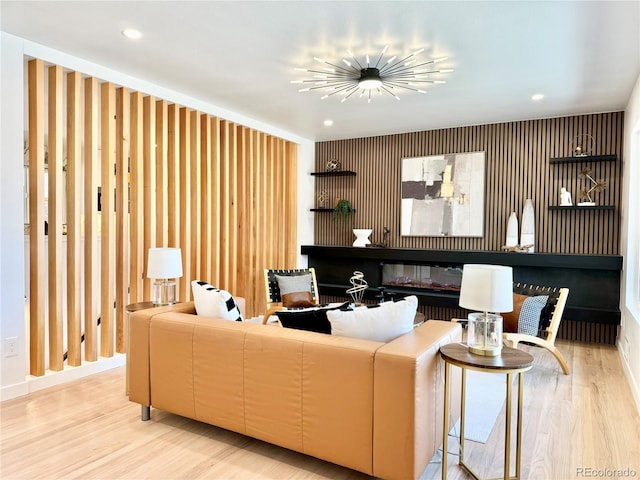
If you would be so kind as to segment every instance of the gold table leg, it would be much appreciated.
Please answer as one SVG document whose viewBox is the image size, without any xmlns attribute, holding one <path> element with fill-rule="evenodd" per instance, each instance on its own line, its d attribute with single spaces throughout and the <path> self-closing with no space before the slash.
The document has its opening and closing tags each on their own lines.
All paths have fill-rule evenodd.
<svg viewBox="0 0 640 480">
<path fill-rule="evenodd" d="M 466 413 L 466 369 L 463 368 L 461 374 L 462 374 L 461 387 L 461 401 L 460 424 L 460 429 L 459 452 L 459 464 L 464 461 L 464 451 L 465 427 L 466 419 L 465 421 Z"/>
<path fill-rule="evenodd" d="M 511 407 L 512 385 L 512 374 L 508 372 L 506 380 L 506 397 L 505 420 L 505 439 L 504 462 L 504 480 L 509 480 L 510 476 L 510 460 L 511 454 L 510 450 L 511 442 Z"/>
<path fill-rule="evenodd" d="M 445 361 L 444 395 L 443 422 L 443 432 L 442 455 L 442 463 L 441 461 L 442 471 L 441 476 L 442 480 L 447 480 L 448 440 L 448 425 L 450 393 L 450 386 L 449 381 L 451 365 Z"/>
<path fill-rule="evenodd" d="M 523 376 L 522 372 L 518 372 L 518 395 L 517 418 L 517 429 L 516 452 L 516 474 L 515 478 L 520 480 L 521 468 L 521 445 L 522 423 L 523 392 Z"/>
</svg>

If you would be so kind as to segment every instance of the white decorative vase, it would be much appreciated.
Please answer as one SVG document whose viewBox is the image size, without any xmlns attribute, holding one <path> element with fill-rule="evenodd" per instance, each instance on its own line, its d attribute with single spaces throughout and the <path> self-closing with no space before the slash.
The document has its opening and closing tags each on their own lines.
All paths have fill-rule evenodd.
<svg viewBox="0 0 640 480">
<path fill-rule="evenodd" d="M 518 220 L 516 216 L 515 212 L 512 212 L 509 217 L 507 229 L 506 244 L 504 244 L 508 247 L 512 247 L 518 245 Z"/>
<path fill-rule="evenodd" d="M 531 199 L 526 199 L 522 215 L 522 222 L 520 242 L 520 246 L 522 247 L 526 245 L 533 245 L 527 249 L 527 253 L 534 253 L 535 231 L 535 215 Z"/>
<path fill-rule="evenodd" d="M 372 234 L 372 229 L 353 229 L 353 232 L 356 237 L 356 239 L 353 244 L 354 247 L 364 247 L 371 243 L 368 237 Z"/>
</svg>

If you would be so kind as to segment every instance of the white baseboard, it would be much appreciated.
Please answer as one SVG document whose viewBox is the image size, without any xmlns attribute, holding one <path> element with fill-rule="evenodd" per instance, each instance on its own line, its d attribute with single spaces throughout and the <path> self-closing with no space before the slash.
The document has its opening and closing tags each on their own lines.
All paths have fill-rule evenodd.
<svg viewBox="0 0 640 480">
<path fill-rule="evenodd" d="M 66 365 L 62 371 L 51 371 L 47 370 L 43 376 L 27 376 L 24 382 L 3 387 L 0 391 L 0 401 L 4 401 L 31 393 L 40 390 L 72 381 L 104 371 L 126 365 L 126 354 L 116 354 L 112 357 L 100 357 L 96 362 L 84 362 L 81 366 L 71 367 Z"/>
<path fill-rule="evenodd" d="M 625 358 L 620 342 L 618 340 L 617 345 L 617 349 L 620 356 L 621 363 L 634 400 L 637 412 L 640 414 L 640 390 L 639 386 L 635 381 L 630 366 Z"/>
</svg>

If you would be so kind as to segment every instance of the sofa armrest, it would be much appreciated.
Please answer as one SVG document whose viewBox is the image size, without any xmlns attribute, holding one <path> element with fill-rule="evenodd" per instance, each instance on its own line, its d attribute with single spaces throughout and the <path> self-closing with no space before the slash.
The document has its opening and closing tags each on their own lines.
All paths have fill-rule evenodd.
<svg viewBox="0 0 640 480">
<path fill-rule="evenodd" d="M 129 369 L 129 400 L 146 406 L 151 405 L 149 344 L 149 331 L 151 319 L 157 315 L 173 312 L 196 315 L 194 301 L 177 303 L 172 305 L 142 310 L 132 313 L 129 320 L 129 350 L 127 358 Z M 246 301 L 243 297 L 233 297 L 244 317 Z"/>
<path fill-rule="evenodd" d="M 442 345 L 461 340 L 461 327 L 457 323 L 429 320 L 412 331 L 384 345 L 376 352 L 374 374 L 374 453 L 373 458 L 374 476 L 390 479 L 418 479 L 441 443 L 442 435 L 443 395 L 443 377 L 440 366 L 439 350 Z M 453 402 L 460 396 L 452 391 Z M 452 385 L 460 385 L 454 381 Z"/>
<path fill-rule="evenodd" d="M 129 320 L 129 349 L 127 357 L 127 362 L 129 369 L 129 400 L 147 406 L 151 405 L 149 347 L 149 326 L 152 318 L 156 315 L 169 312 L 178 312 L 195 314 L 195 308 L 193 302 L 185 302 L 172 305 L 141 310 L 131 313 Z"/>
</svg>

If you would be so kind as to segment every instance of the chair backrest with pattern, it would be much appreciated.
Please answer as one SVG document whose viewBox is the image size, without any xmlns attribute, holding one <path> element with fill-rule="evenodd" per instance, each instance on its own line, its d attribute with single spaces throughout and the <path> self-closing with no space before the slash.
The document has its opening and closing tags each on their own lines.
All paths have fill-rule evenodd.
<svg viewBox="0 0 640 480">
<path fill-rule="evenodd" d="M 549 297 L 545 306 L 541 313 L 539 327 L 537 336 L 553 342 L 555 339 L 559 325 L 569 292 L 568 288 L 547 287 L 527 284 L 518 282 L 513 284 L 513 292 L 519 294 L 531 296 L 548 295 Z"/>
</svg>

